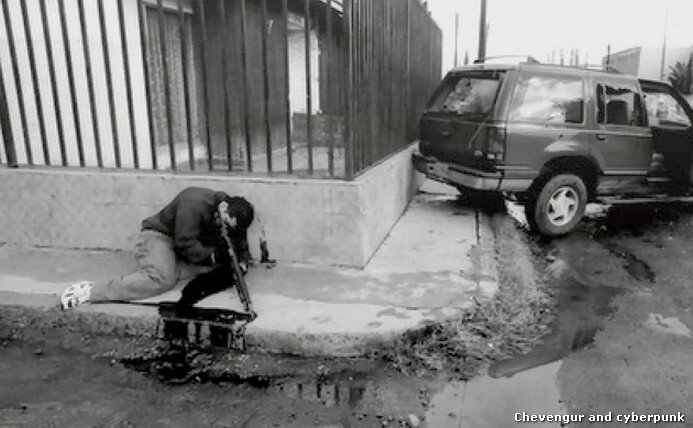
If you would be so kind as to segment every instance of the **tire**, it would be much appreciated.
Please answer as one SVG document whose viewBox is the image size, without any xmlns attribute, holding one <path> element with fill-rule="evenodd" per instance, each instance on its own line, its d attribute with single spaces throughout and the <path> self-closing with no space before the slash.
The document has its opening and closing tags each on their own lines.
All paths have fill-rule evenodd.
<svg viewBox="0 0 693 428">
<path fill-rule="evenodd" d="M 533 230 L 545 236 L 554 237 L 565 235 L 573 231 L 583 216 L 588 198 L 586 186 L 580 177 L 570 174 L 560 174 L 549 179 L 534 195 L 529 197 L 525 205 L 525 212 L 529 226 Z"/>
</svg>

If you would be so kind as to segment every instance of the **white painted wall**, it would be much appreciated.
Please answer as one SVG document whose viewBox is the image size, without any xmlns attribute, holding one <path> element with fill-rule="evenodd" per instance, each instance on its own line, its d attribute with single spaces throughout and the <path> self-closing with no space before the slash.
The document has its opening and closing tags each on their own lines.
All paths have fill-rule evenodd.
<svg viewBox="0 0 693 428">
<path fill-rule="evenodd" d="M 291 14 L 290 19 L 289 42 L 289 63 L 290 71 L 289 75 L 290 107 L 292 112 L 307 113 L 306 90 L 306 77 L 304 24 L 303 18 L 297 15 Z M 311 74 L 311 106 L 313 115 L 320 110 L 319 58 L 318 33 L 314 30 L 310 30 Z"/>
<path fill-rule="evenodd" d="M 151 159 L 143 66 L 137 6 L 137 0 L 124 0 L 124 11 L 129 57 L 135 125 L 140 163 L 143 168 L 151 167 Z M 103 1 L 115 103 L 115 114 L 123 167 L 133 167 L 132 143 L 126 97 L 125 74 L 116 1 Z M 96 0 L 85 1 L 85 12 L 95 93 L 96 115 L 101 143 L 104 166 L 115 167 L 115 159 L 103 54 Z M 87 166 L 97 166 L 83 46 L 76 0 L 64 0 L 71 53 L 73 63 L 78 109 Z M 73 119 L 65 53 L 59 18 L 59 1 L 46 1 L 48 29 L 52 42 L 56 81 L 69 165 L 79 166 L 76 133 Z M 38 0 L 26 0 L 27 9 L 35 55 L 39 90 L 42 100 L 47 139 L 52 163 L 59 164 L 60 160 L 56 112 L 54 108 L 45 43 Z M 34 91 L 31 79 L 27 46 L 19 0 L 1 0 L 8 3 L 17 55 L 21 87 L 27 112 L 30 145 L 36 165 L 44 163 Z M 4 74 L 14 139 L 19 163 L 27 163 L 25 140 L 22 133 L 16 85 L 17 78 L 12 71 L 7 32 L 3 17 L 0 21 L 0 63 Z M 165 7 L 176 4 L 165 1 Z"/>
</svg>

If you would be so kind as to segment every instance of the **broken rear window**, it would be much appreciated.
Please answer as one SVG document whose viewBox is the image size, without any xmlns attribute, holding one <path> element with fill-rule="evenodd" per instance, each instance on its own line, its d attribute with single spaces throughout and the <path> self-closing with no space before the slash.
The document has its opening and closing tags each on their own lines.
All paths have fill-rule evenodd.
<svg viewBox="0 0 693 428">
<path fill-rule="evenodd" d="M 461 74 L 447 80 L 442 88 L 429 106 L 428 111 L 449 112 L 461 115 L 486 115 L 492 111 L 503 73 L 495 72 L 487 73 Z"/>
</svg>

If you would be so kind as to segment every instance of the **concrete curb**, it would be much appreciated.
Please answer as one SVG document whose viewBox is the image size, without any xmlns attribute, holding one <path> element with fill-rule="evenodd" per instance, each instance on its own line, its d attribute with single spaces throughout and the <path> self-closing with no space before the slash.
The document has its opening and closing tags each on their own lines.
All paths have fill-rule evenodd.
<svg viewBox="0 0 693 428">
<path fill-rule="evenodd" d="M 6 292 L 0 292 L 3 310 L 16 311 L 41 311 L 47 318 L 37 320 L 32 317 L 29 322 L 43 324 L 45 320 L 50 327 L 77 325 L 88 326 L 88 334 L 97 335 L 117 335 L 129 337 L 139 337 L 154 338 L 158 337 L 159 319 L 154 308 L 144 307 L 135 314 L 123 315 L 106 311 L 110 305 L 92 305 L 66 312 L 57 309 L 55 296 L 44 294 L 25 294 Z M 246 343 L 249 349 L 256 349 L 267 352 L 309 357 L 355 357 L 381 354 L 393 348 L 396 341 L 406 330 L 374 334 L 345 333 L 303 334 L 276 331 L 267 329 L 255 328 L 252 323 L 247 326 Z"/>
<path fill-rule="evenodd" d="M 266 323 L 256 322 L 247 326 L 246 345 L 263 351 L 305 356 L 348 357 L 363 356 L 390 351 L 405 332 L 418 330 L 429 322 L 440 322 L 451 317 L 473 304 L 475 300 L 491 298 L 498 289 L 504 263 L 498 251 L 496 217 L 467 206 L 461 207 L 452 194 L 452 198 L 431 198 L 432 202 L 426 209 L 417 211 L 412 223 L 402 223 L 398 233 L 410 234 L 414 230 L 427 237 L 420 243 L 398 238 L 389 243 L 389 249 L 404 249 L 404 263 L 400 250 L 387 252 L 388 248 L 381 248 L 381 258 L 370 273 L 326 275 L 319 271 L 292 293 L 275 294 L 267 292 L 278 278 L 270 275 L 257 284 L 266 300 L 255 301 L 257 311 L 262 309 L 277 315 Z M 7 258 L 8 269 L 6 281 L 14 283 L 25 276 L 29 277 L 26 285 L 20 284 L 0 292 L 2 304 L 46 309 L 57 306 L 56 283 L 41 282 L 67 279 L 72 273 L 61 272 L 64 266 L 79 261 L 74 254 L 41 264 L 45 270 L 40 276 L 15 266 L 18 259 L 32 269 L 27 257 Z M 158 319 L 156 308 L 132 306 L 95 304 L 83 307 L 58 317 L 65 326 L 73 316 L 94 327 L 94 334 L 121 332 L 128 335 L 155 336 Z M 305 271 L 282 271 L 280 278 L 304 279 Z M 107 266 L 115 272 L 124 270 L 120 258 L 116 258 Z M 422 254 L 433 257 L 432 263 L 418 263 Z M 294 326 L 286 326 L 283 319 L 302 319 Z M 344 300 L 330 300 L 337 289 Z M 440 224 L 435 233 L 431 233 L 431 224 Z M 354 306 L 365 306 L 364 312 L 354 311 Z M 39 294 L 26 294 L 27 286 Z M 176 296 L 167 296 L 162 300 L 174 300 Z M 87 263 L 85 269 L 90 268 L 95 263 Z M 333 290 L 326 294 L 324 287 Z"/>
<path fill-rule="evenodd" d="M 491 227 L 495 234 L 495 250 L 499 263 L 498 269 L 497 269 L 499 284 L 503 281 L 514 281 L 536 290 L 539 286 L 539 276 L 535 269 L 533 259 L 529 247 L 526 242 L 527 238 L 522 236 L 510 214 L 502 216 L 494 216 L 489 219 Z"/>
<path fill-rule="evenodd" d="M 498 289 L 499 285 L 499 267 L 497 249 L 495 225 L 493 217 L 477 211 L 478 237 L 478 265 L 480 270 L 479 283 L 479 291 L 482 297 L 487 298 L 493 297 Z"/>
<path fill-rule="evenodd" d="M 393 348 L 397 340 L 405 331 L 376 334 L 338 333 L 312 334 L 300 334 L 257 329 L 253 328 L 251 323 L 246 333 L 246 343 L 248 347 L 259 349 L 270 352 L 307 357 L 359 357 L 385 353 Z"/>
</svg>

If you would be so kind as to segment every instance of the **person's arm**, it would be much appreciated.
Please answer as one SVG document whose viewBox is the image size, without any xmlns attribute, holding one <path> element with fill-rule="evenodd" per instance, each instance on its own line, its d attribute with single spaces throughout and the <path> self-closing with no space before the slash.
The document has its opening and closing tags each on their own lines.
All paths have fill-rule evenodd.
<svg viewBox="0 0 693 428">
<path fill-rule="evenodd" d="M 250 253 L 247 238 L 247 230 L 229 230 L 229 237 L 232 243 L 234 252 L 238 260 L 241 269 L 243 273 L 247 273 L 252 257 Z"/>
<path fill-rule="evenodd" d="M 201 229 L 202 212 L 183 205 L 178 208 L 176 214 L 174 240 L 174 244 L 176 252 L 182 259 L 193 264 L 206 264 L 210 265 L 214 264 L 214 248 L 205 247 L 200 241 L 199 237 Z"/>
</svg>

